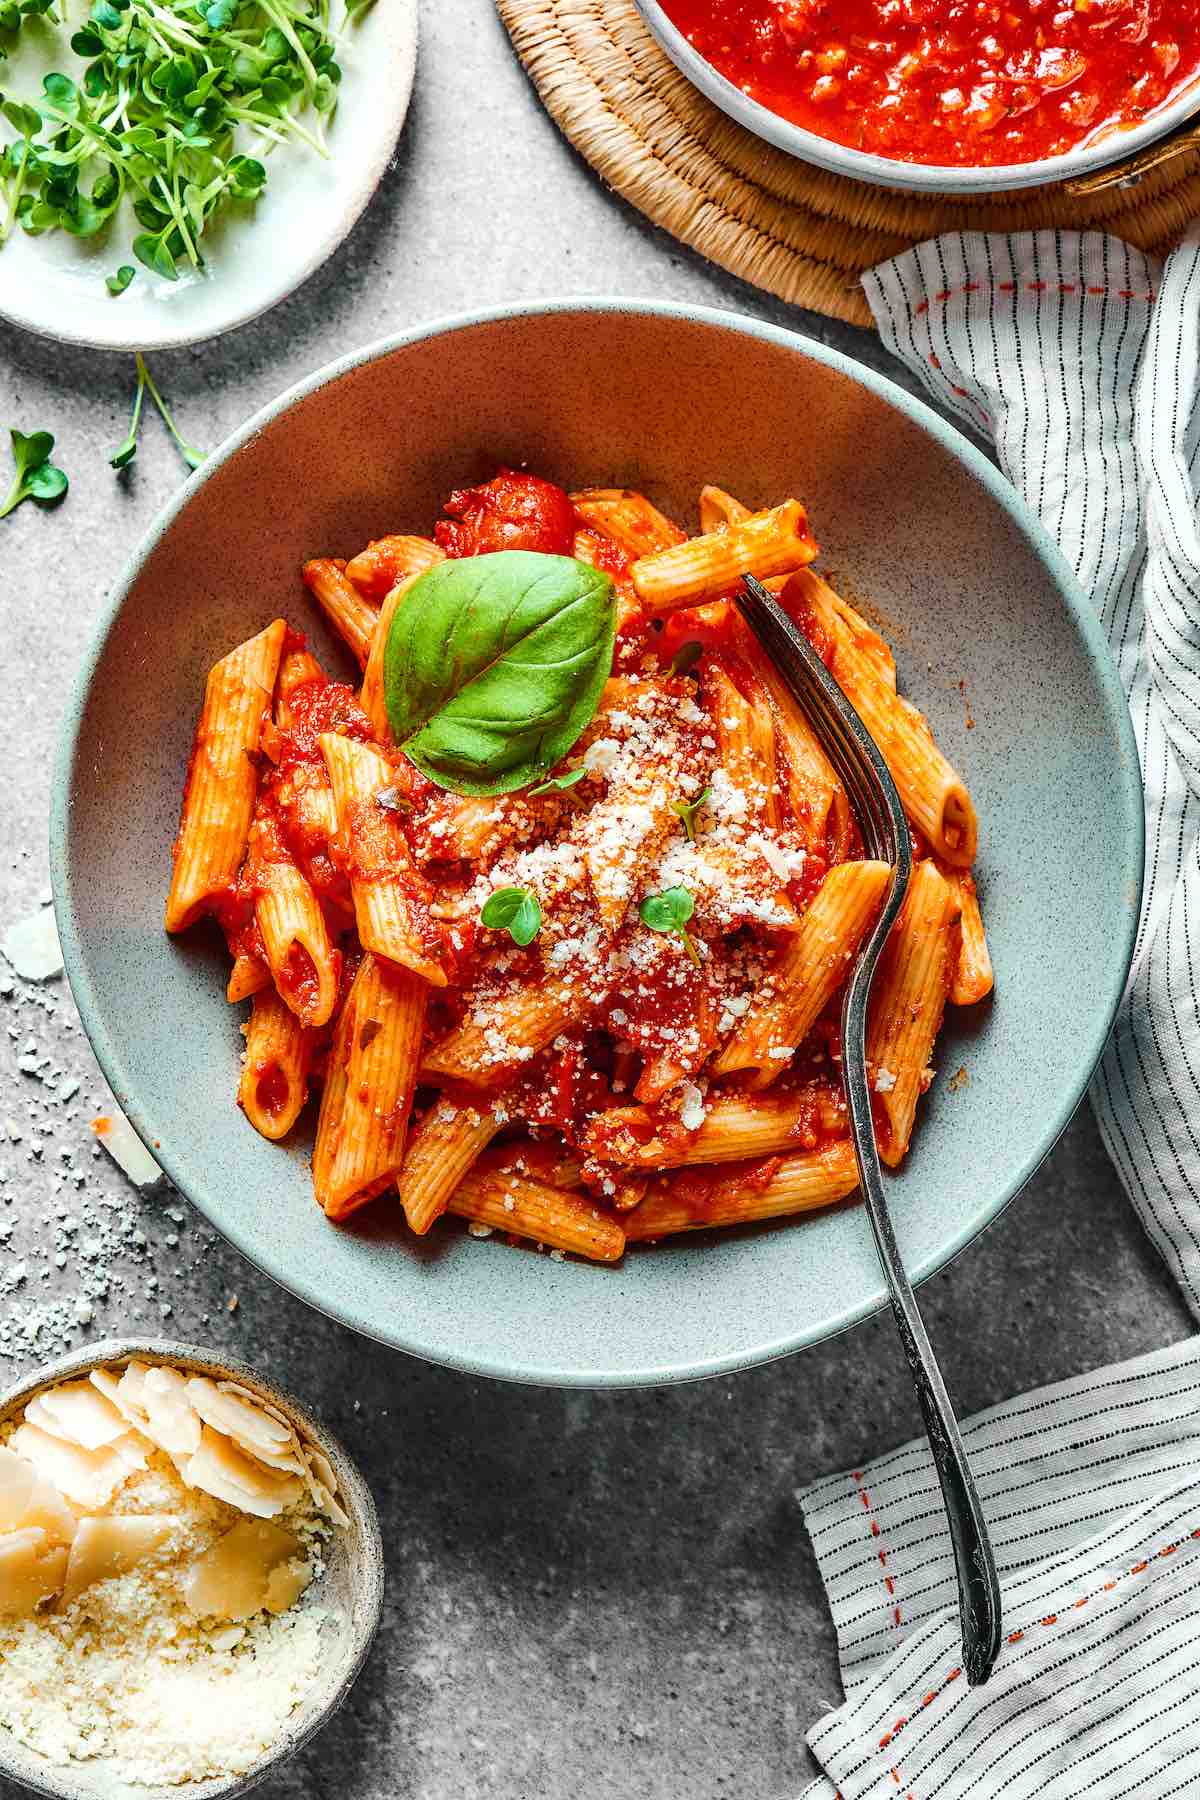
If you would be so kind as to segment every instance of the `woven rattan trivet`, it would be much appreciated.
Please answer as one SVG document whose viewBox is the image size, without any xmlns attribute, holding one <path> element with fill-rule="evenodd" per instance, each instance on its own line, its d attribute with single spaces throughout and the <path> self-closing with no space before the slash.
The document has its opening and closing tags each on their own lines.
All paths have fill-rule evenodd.
<svg viewBox="0 0 1200 1800">
<path fill-rule="evenodd" d="M 826 173 L 776 150 L 725 117 L 681 76 L 652 37 L 632 0 L 498 0 L 499 12 L 544 103 L 569 140 L 608 184 L 655 223 L 733 274 L 790 302 L 860 325 L 872 322 L 858 279 L 863 269 L 946 229 L 1015 230 L 1045 227 L 1105 229 L 1148 251 L 1163 253 L 1200 212 L 1200 152 L 1186 153 L 1152 171 L 1133 189 L 1110 188 L 1083 198 L 1056 186 L 1000 196 L 946 199 L 893 192 Z"/>
</svg>

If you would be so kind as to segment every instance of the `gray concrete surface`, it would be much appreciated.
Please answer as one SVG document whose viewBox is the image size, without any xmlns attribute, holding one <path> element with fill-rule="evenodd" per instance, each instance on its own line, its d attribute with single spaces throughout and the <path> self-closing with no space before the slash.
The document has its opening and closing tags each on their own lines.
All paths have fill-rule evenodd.
<svg viewBox="0 0 1200 1800">
<path fill-rule="evenodd" d="M 795 1492 L 914 1433 L 919 1422 L 889 1323 L 875 1320 L 821 1349 L 741 1377 L 665 1393 L 568 1395 L 465 1380 L 364 1343 L 274 1289 L 170 1193 L 142 1201 L 92 1148 L 88 1120 L 104 1108 L 105 1094 L 61 980 L 39 990 L 0 981 L 0 1383 L 53 1345 L 135 1325 L 225 1347 L 258 1362 L 309 1400 L 359 1456 L 378 1497 L 391 1560 L 386 1622 L 368 1667 L 343 1715 L 263 1792 L 264 1800 L 564 1800 L 774 1799 L 796 1794 L 811 1771 L 803 1731 L 840 1696 L 831 1631 Z M 484 0 L 427 0 L 415 100 L 395 167 L 340 257 L 272 315 L 222 341 L 153 360 L 187 434 L 213 445 L 253 410 L 333 355 L 401 325 L 466 306 L 519 296 L 607 292 L 698 299 L 769 318 L 886 367 L 875 339 L 768 301 L 680 249 L 603 190 L 545 117 Z M 5 669 L 0 688 L 0 929 L 34 909 L 47 892 L 44 843 L 49 771 L 64 684 L 117 569 L 182 471 L 153 420 L 133 470 L 115 479 L 104 455 L 124 434 L 132 361 L 66 350 L 5 330 L 0 365 L 0 423 L 53 429 L 73 484 L 67 505 L 48 517 L 27 506 L 0 527 Z M 1127 1206 L 1084 1112 L 1029 1189 L 975 1247 L 923 1291 L 930 1324 L 964 1411 L 1185 1335 L 1189 1317 Z"/>
</svg>

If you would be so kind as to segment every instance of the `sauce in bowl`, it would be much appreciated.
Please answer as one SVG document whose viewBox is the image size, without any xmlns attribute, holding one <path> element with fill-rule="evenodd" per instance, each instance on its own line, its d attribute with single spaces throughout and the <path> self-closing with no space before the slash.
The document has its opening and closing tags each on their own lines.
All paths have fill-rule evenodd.
<svg viewBox="0 0 1200 1800">
<path fill-rule="evenodd" d="M 663 10 L 705 60 L 752 99 L 810 132 L 851 148 L 910 163 L 970 167 L 1033 162 L 1074 149 L 1109 130 L 1142 122 L 1200 76 L 1200 11 L 1195 0 L 940 0 L 659 0 Z"/>
</svg>

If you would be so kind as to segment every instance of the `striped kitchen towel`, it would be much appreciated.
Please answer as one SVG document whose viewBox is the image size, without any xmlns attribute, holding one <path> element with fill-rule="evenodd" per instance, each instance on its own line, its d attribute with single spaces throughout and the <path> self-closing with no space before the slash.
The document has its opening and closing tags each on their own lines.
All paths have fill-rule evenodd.
<svg viewBox="0 0 1200 1800">
<path fill-rule="evenodd" d="M 834 1616 L 847 1701 L 808 1737 L 825 1773 L 804 1800 L 957 1800 L 968 1795 L 1055 1800 L 1200 1795 L 1200 1338 L 1182 1345 L 1028 1395 L 970 1420 L 963 1430 L 997 1549 L 1007 1639 L 989 1684 L 971 1691 L 955 1661 L 960 1647 L 953 1563 L 936 1480 L 924 1440 L 812 1488 L 803 1503 Z M 1192 1307 L 1200 1315 L 1200 233 L 1183 244 L 1162 267 L 1106 236 L 1048 232 L 1013 238 L 968 234 L 937 239 L 869 273 L 864 284 L 884 341 L 967 428 L 992 443 L 1002 468 L 1060 545 L 1104 622 L 1130 702 L 1146 791 L 1147 861 L 1142 913 L 1129 986 L 1090 1095 L 1100 1130 L 1133 1204 Z"/>
</svg>

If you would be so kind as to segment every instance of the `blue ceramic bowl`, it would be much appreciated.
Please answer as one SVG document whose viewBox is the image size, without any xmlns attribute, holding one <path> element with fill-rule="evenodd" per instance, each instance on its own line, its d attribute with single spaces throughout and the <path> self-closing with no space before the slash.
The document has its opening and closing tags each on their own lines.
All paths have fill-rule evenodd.
<svg viewBox="0 0 1200 1800">
<path fill-rule="evenodd" d="M 714 311 L 623 302 L 573 303 L 473 316 L 413 330 L 326 368 L 255 418 L 207 462 L 156 522 L 116 587 L 69 702 L 55 780 L 50 846 L 58 919 L 69 976 L 89 1035 L 118 1099 L 179 1188 L 254 1262 L 306 1300 L 363 1333 L 462 1370 L 543 1383 L 610 1385 L 669 1382 L 736 1369 L 810 1344 L 868 1315 L 884 1298 L 870 1231 L 860 1208 L 633 1250 L 612 1270 L 515 1251 L 446 1223 L 418 1243 L 384 1198 L 347 1228 L 332 1227 L 313 1204 L 304 1135 L 283 1150 L 259 1138 L 234 1106 L 242 1014 L 224 1002 L 224 947 L 203 931 L 170 941 L 160 924 L 182 782 L 206 671 L 216 657 L 281 611 L 311 634 L 319 656 L 342 667 L 298 581 L 299 564 L 313 553 L 347 554 L 387 531 L 426 531 L 451 487 L 522 462 L 564 483 L 632 484 L 691 521 L 701 483 L 715 480 L 753 504 L 803 496 L 830 568 L 885 617 L 905 682 L 971 784 L 982 822 L 979 876 L 997 976 L 994 1001 L 951 1017 L 910 1157 L 890 1186 L 902 1249 L 916 1278 L 942 1267 L 1021 1189 L 1072 1115 L 1101 1052 L 1129 967 L 1143 865 L 1142 807 L 1135 742 L 1107 643 L 1055 548 L 981 453 L 898 388 L 808 340 Z M 1053 1255 L 1054 1219 L 1032 1220 Z"/>
</svg>

